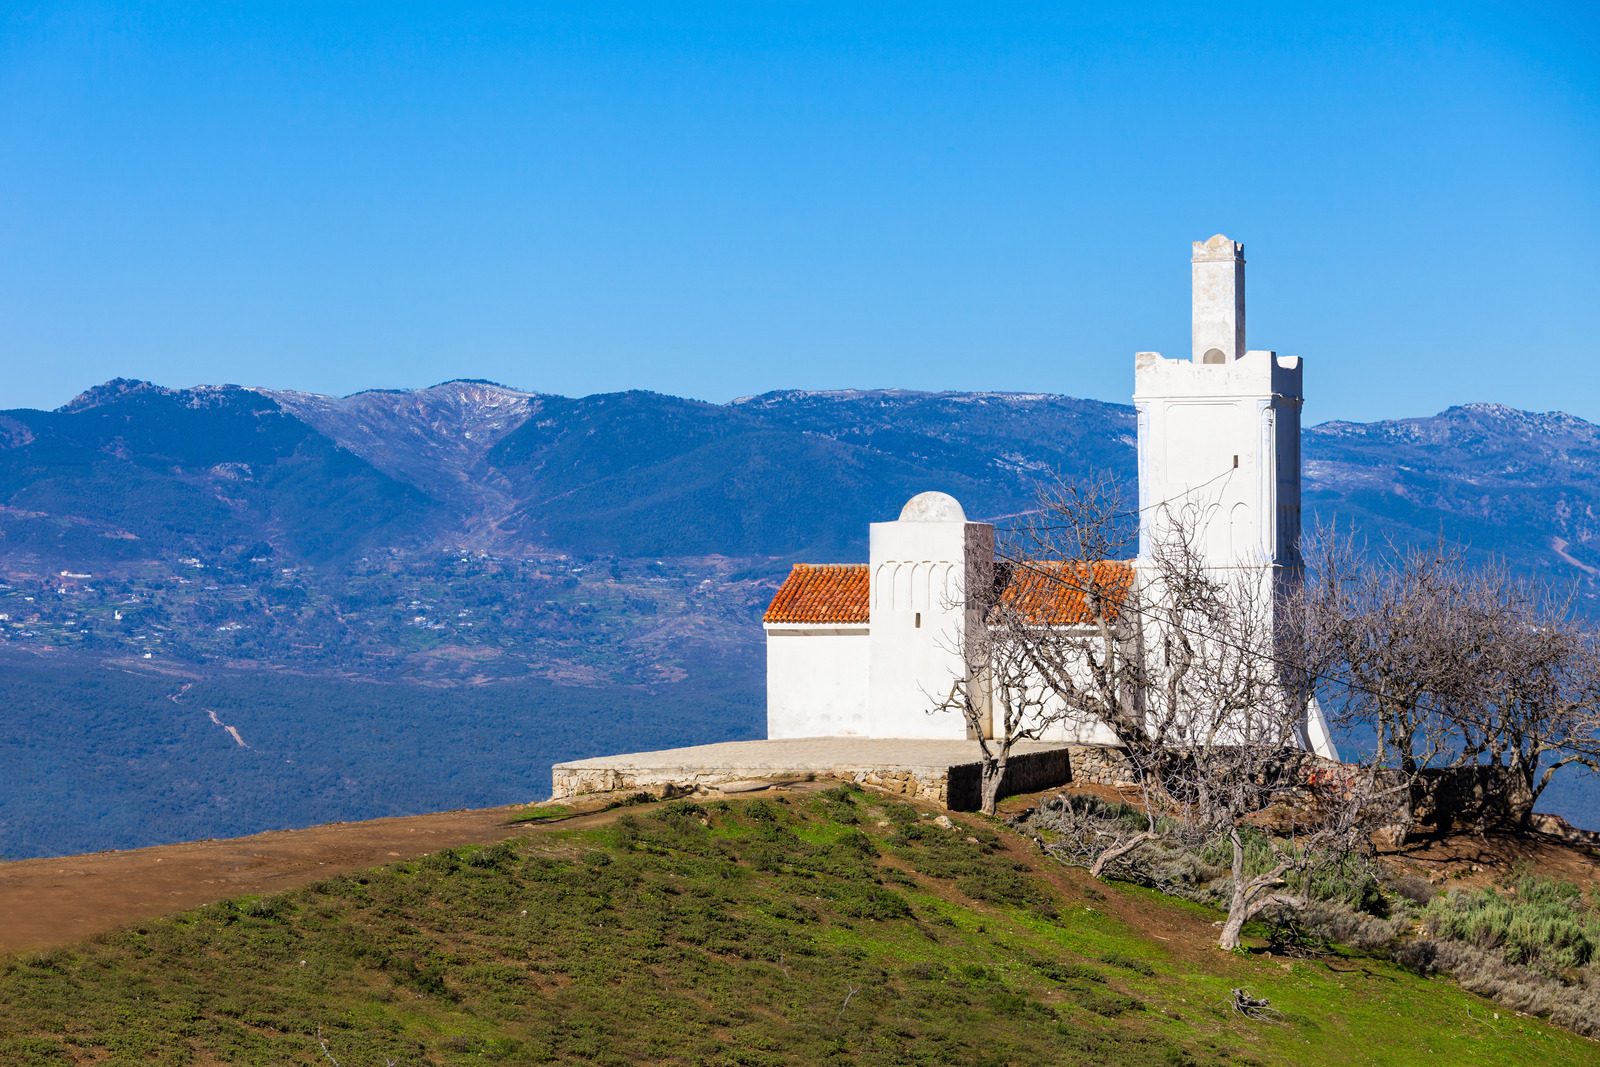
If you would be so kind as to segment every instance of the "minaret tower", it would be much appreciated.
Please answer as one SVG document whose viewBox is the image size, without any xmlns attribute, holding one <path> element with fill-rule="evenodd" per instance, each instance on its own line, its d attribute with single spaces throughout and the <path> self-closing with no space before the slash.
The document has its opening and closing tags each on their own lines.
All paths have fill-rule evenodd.
<svg viewBox="0 0 1600 1067">
<path fill-rule="evenodd" d="M 1140 557 L 1148 561 L 1155 545 L 1180 523 L 1197 532 L 1202 552 L 1212 567 L 1259 570 L 1265 575 L 1298 570 L 1300 563 L 1300 412 L 1303 399 L 1301 358 L 1245 348 L 1244 247 L 1220 234 L 1192 245 L 1192 358 L 1168 359 L 1146 351 L 1136 356 L 1134 400 L 1138 419 L 1138 470 L 1141 517 Z"/>
<path fill-rule="evenodd" d="M 1243 246 L 1220 234 L 1192 245 L 1192 349 L 1189 359 L 1166 359 L 1154 351 L 1136 354 L 1134 399 L 1138 423 L 1138 473 L 1140 516 L 1139 571 L 1152 575 L 1154 553 L 1182 530 L 1190 536 L 1208 566 L 1260 591 L 1269 627 L 1276 595 L 1299 582 L 1303 565 L 1299 545 L 1301 532 L 1300 417 L 1303 398 L 1301 358 L 1246 348 Z M 1322 756 L 1337 757 L 1318 703 L 1309 696 L 1299 743 Z"/>
</svg>

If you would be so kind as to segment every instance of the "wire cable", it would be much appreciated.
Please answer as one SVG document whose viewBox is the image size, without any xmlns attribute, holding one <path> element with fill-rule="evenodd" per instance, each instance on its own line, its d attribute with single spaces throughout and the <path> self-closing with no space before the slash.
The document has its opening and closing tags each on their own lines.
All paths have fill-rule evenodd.
<svg viewBox="0 0 1600 1067">
<path fill-rule="evenodd" d="M 1380 700 L 1387 699 L 1385 695 L 1362 685 L 1328 675 L 1273 654 L 1222 639 L 1217 636 L 1166 618 L 1159 618 L 1149 611 L 1123 602 L 1117 610 L 1126 610 L 1149 621 L 1175 628 L 1198 638 L 1214 642 L 1239 653 L 1260 656 L 1276 666 L 1299 673 L 1313 682 L 1319 681 Z M 1001 560 L 1029 571 L 1049 581 L 1080 593 L 1102 595 L 1102 591 L 1091 586 L 1074 584 L 1063 579 L 1051 571 L 1037 566 L 1040 561 L 998 554 Z M 1057 562 L 1083 567 L 1092 565 L 1086 561 L 1062 560 Z"/>
</svg>

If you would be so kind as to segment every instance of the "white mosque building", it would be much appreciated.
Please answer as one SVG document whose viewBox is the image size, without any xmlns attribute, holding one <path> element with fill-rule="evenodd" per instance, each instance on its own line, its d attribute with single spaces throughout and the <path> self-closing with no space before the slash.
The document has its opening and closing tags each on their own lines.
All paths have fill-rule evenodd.
<svg viewBox="0 0 1600 1067">
<path fill-rule="evenodd" d="M 961 591 L 995 579 L 995 527 L 968 519 L 959 503 L 945 493 L 929 492 L 912 497 L 895 521 L 872 523 L 867 564 L 796 564 L 764 615 L 767 650 L 767 730 L 769 738 L 838 737 L 964 739 L 967 723 L 955 712 L 930 714 L 935 699 L 965 674 L 961 635 L 985 622 L 964 602 Z M 1241 580 L 1258 580 L 1268 589 L 1298 574 L 1301 525 L 1300 416 L 1303 398 L 1301 358 L 1246 348 L 1243 246 L 1219 234 L 1193 246 L 1192 350 L 1189 358 L 1169 359 L 1151 351 L 1136 354 L 1134 404 L 1137 414 L 1140 559 L 1097 563 L 1103 585 L 1135 581 L 1175 510 L 1197 516 L 1201 551 L 1209 567 L 1239 569 Z M 1115 743 L 1113 734 L 1100 722 L 1066 720 L 1043 739 L 1079 743 Z M 1300 742 L 1317 754 L 1337 758 L 1320 711 L 1311 701 Z M 1071 618 L 1074 606 L 1062 604 L 1055 617 Z"/>
</svg>

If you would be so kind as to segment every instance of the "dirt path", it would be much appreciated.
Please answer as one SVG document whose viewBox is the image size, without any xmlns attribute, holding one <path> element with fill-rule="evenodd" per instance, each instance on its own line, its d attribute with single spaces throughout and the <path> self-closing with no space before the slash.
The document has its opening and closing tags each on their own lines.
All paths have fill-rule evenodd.
<svg viewBox="0 0 1600 1067">
<path fill-rule="evenodd" d="M 316 826 L 310 828 L 122 851 L 0 863 L 0 953 L 48 948 L 75 942 L 119 927 L 239 895 L 280 891 L 324 878 L 466 844 L 492 842 L 529 833 L 531 826 L 508 821 L 525 808 L 512 806 Z M 555 825 L 592 825 L 616 818 L 617 811 L 576 816 Z"/>
<path fill-rule="evenodd" d="M 1095 907 L 1143 934 L 1160 942 L 1178 958 L 1211 960 L 1216 954 L 1219 931 L 1209 922 L 1173 908 L 1149 908 L 1140 898 L 1127 895 L 1090 876 L 1086 868 L 1067 865 L 1048 857 L 1017 833 L 1007 832 L 1000 835 L 1001 842 L 1008 855 L 1026 865 L 1070 900 L 1091 899 Z"/>
<path fill-rule="evenodd" d="M 228 733 L 238 747 L 248 749 L 252 747 L 245 742 L 237 728 L 221 721 L 215 710 L 210 708 L 201 708 L 208 716 L 211 723 Z M 192 688 L 193 683 L 185 682 L 174 692 L 168 695 L 169 701 L 181 705 L 184 698 Z"/>
</svg>

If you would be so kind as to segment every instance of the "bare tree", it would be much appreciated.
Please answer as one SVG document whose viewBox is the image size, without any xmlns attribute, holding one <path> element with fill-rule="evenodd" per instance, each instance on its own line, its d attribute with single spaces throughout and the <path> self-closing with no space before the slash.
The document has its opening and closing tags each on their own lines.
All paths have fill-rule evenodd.
<svg viewBox="0 0 1600 1067">
<path fill-rule="evenodd" d="M 1147 731 L 1145 696 L 1149 681 L 1145 668 L 1143 611 L 1130 560 L 1135 544 L 1137 515 L 1128 508 L 1119 483 L 1103 474 L 1075 483 L 1058 478 L 1039 487 L 1037 510 L 1011 540 L 1000 574 L 1016 607 L 1029 613 L 1037 624 L 1027 635 L 1030 658 L 1066 711 L 1086 722 L 1101 721 L 1124 745 L 1143 746 Z"/>
<path fill-rule="evenodd" d="M 1219 587 L 1199 548 L 1195 517 L 1182 512 L 1164 514 L 1162 527 L 1169 535 L 1151 544 L 1140 574 L 1129 557 L 1135 547 L 1138 513 L 1126 506 L 1119 483 L 1103 475 L 1078 483 L 1058 480 L 1041 488 L 1037 512 L 1019 534 L 1005 573 L 1008 601 L 1024 609 L 1029 625 L 1019 636 L 1033 672 L 1045 680 L 1061 721 L 1102 724 L 1113 735 L 1141 801 L 1145 825 L 1137 831 L 1116 819 L 1094 833 L 1090 873 L 1103 878 L 1111 864 L 1158 837 L 1158 816 L 1176 807 L 1168 782 L 1189 744 L 1188 675 L 1197 658 L 1195 618 L 1213 610 Z"/>
<path fill-rule="evenodd" d="M 1573 613 L 1571 599 L 1511 573 L 1501 560 L 1470 567 L 1463 549 L 1446 544 L 1407 548 L 1368 558 L 1349 541 L 1323 533 L 1313 554 L 1314 578 L 1292 611 L 1298 653 L 1311 671 L 1324 677 L 1344 725 L 1371 732 L 1374 742 L 1373 764 L 1395 769 L 1420 797 L 1423 780 L 1436 769 L 1497 768 L 1504 775 L 1489 787 L 1515 792 L 1501 798 L 1509 812 L 1525 824 L 1537 799 L 1558 772 L 1574 764 L 1600 770 L 1600 638 Z"/>
<path fill-rule="evenodd" d="M 1121 819 L 1100 819 L 1085 811 L 1083 824 L 1094 828 L 1074 838 L 1094 878 L 1104 878 L 1112 865 L 1158 837 L 1158 775 L 1152 773 L 1161 750 L 1162 722 L 1151 720 L 1147 695 L 1151 681 L 1147 668 L 1148 618 L 1154 610 L 1136 579 L 1132 559 L 1137 537 L 1137 511 L 1129 507 L 1121 483 L 1103 473 L 1075 483 L 1059 478 L 1040 485 L 1035 512 L 1013 537 L 1002 571 L 1009 601 L 1025 613 L 1031 626 L 1022 634 L 1031 670 L 1045 681 L 1059 722 L 1103 725 L 1116 739 L 1133 787 L 1139 790 L 1144 825 L 1136 829 Z M 1073 817 L 1077 814 L 1067 802 L 1058 815 Z"/>
<path fill-rule="evenodd" d="M 1488 618 L 1493 639 L 1483 657 L 1485 683 L 1470 699 L 1451 709 L 1462 740 L 1461 764 L 1485 763 L 1508 772 L 1518 791 L 1510 812 L 1525 826 L 1539 797 L 1562 768 L 1577 765 L 1600 771 L 1600 637 L 1574 616 L 1571 599 L 1559 596 L 1546 586 L 1512 576 L 1498 561 L 1474 576 L 1472 604 Z"/>
<path fill-rule="evenodd" d="M 1315 866 L 1338 861 L 1367 844 L 1379 780 L 1373 769 L 1321 764 L 1299 745 L 1309 691 L 1305 674 L 1299 664 L 1286 659 L 1275 618 L 1281 604 L 1270 579 L 1251 569 L 1211 571 L 1189 567 L 1184 616 L 1163 640 L 1164 674 L 1177 678 L 1165 696 L 1172 721 L 1165 738 L 1167 755 L 1161 767 L 1163 791 L 1180 814 L 1179 822 L 1196 840 L 1225 839 L 1231 853 L 1231 890 L 1218 945 L 1227 950 L 1238 949 L 1244 925 L 1270 907 L 1300 908 L 1306 901 L 1294 888 L 1305 883 Z M 1267 865 L 1251 870 L 1248 836 L 1268 855 Z M 1180 543 L 1167 549 L 1175 559 L 1195 555 Z"/>
<path fill-rule="evenodd" d="M 1296 650 L 1328 686 L 1339 723 L 1373 735 L 1375 764 L 1392 766 L 1409 777 L 1439 762 L 1453 762 L 1460 754 L 1460 735 L 1454 724 L 1457 709 L 1472 701 L 1486 684 L 1487 656 L 1496 639 L 1496 611 L 1483 601 L 1460 549 L 1441 543 L 1428 548 L 1393 548 L 1375 559 L 1366 557 L 1351 540 L 1323 531 L 1314 538 L 1307 560 L 1314 576 L 1292 614 L 1298 639 Z"/>
<path fill-rule="evenodd" d="M 1456 548 L 1409 549 L 1369 563 L 1348 544 L 1324 536 L 1313 555 L 1318 574 L 1310 585 L 1251 565 L 1220 567 L 1202 551 L 1203 515 L 1185 502 L 1161 515 L 1162 540 L 1147 544 L 1137 573 L 1120 559 L 1132 544 L 1129 516 L 1110 480 L 1050 486 L 1002 568 L 983 642 L 998 739 L 1070 719 L 1099 722 L 1117 737 L 1143 793 L 1146 827 L 1089 848 L 1095 873 L 1156 835 L 1158 810 L 1197 840 L 1225 840 L 1231 852 L 1232 888 L 1220 944 L 1237 948 L 1243 925 L 1270 906 L 1294 906 L 1312 867 L 1368 848 L 1374 827 L 1409 809 L 1411 783 L 1431 767 L 1489 764 L 1518 776 L 1530 803 L 1564 765 L 1600 766 L 1600 644 L 1560 606 L 1493 571 L 1473 571 Z M 1307 703 L 1317 682 L 1332 689 L 1343 724 L 1370 729 L 1377 751 L 1364 766 L 1321 764 L 1303 749 Z M 985 712 L 968 699 L 969 722 Z M 985 745 L 986 760 L 1003 768 Z"/>
<path fill-rule="evenodd" d="M 1098 879 L 1105 879 L 1112 864 L 1135 852 L 1142 846 L 1161 837 L 1158 827 L 1158 811 L 1148 788 L 1142 786 L 1144 822 L 1143 828 L 1129 833 L 1114 835 L 1113 839 L 1097 850 L 1088 869 L 1091 876 Z"/>
<path fill-rule="evenodd" d="M 930 710 L 961 712 L 981 751 L 983 810 L 992 813 L 1011 753 L 1017 742 L 1040 739 L 1051 729 L 1069 721 L 1106 721 L 1121 730 L 1137 731 L 1142 685 L 1138 672 L 1138 618 L 1120 610 L 1132 594 L 1132 568 L 1124 561 L 1131 529 L 1117 483 L 1103 476 L 1078 484 L 1060 480 L 1040 488 L 1038 508 L 1001 550 L 991 588 L 963 590 L 970 617 L 984 623 L 968 626 L 956 650 L 967 671 Z"/>
<path fill-rule="evenodd" d="M 1201 515 L 1182 506 L 1161 516 L 1161 540 L 1148 544 L 1137 574 L 1128 558 L 1134 524 L 1112 481 L 1100 479 L 1080 484 L 1057 483 L 1041 494 L 1040 508 L 1000 567 L 982 635 L 976 661 L 991 665 L 971 675 L 982 684 L 955 687 L 946 706 L 959 708 L 975 724 L 990 710 L 996 749 L 983 742 L 986 766 L 1000 766 L 1009 738 L 1039 736 L 1043 728 L 1070 720 L 1099 722 L 1115 736 L 1143 793 L 1146 827 L 1097 844 L 1091 869 L 1095 874 L 1157 835 L 1157 813 L 1172 815 L 1194 840 L 1225 838 L 1233 851 L 1233 892 L 1220 943 L 1236 948 L 1243 924 L 1270 905 L 1293 902 L 1284 890 L 1309 865 L 1354 846 L 1364 784 L 1358 775 L 1329 772 L 1307 778 L 1300 743 L 1309 689 L 1307 672 L 1286 663 L 1273 623 L 1279 583 L 1258 567 L 1220 568 L 1203 553 Z M 1280 835 L 1266 834 L 1273 861 L 1264 871 L 1247 865 L 1246 835 L 1275 808 Z"/>
<path fill-rule="evenodd" d="M 1049 842 L 1035 834 L 1036 845 L 1059 860 L 1087 868 L 1092 877 L 1103 879 L 1108 876 L 1116 862 L 1134 853 L 1143 845 L 1160 837 L 1157 808 L 1147 800 L 1139 807 L 1137 819 L 1130 817 L 1128 811 L 1091 796 L 1076 797 L 1064 792 L 1043 800 L 1029 820 L 1035 825 L 1049 828 L 1054 834 Z"/>
<path fill-rule="evenodd" d="M 1276 663 L 1267 584 L 1238 585 L 1238 574 L 1260 575 L 1259 570 L 1220 570 L 1204 555 L 1200 509 L 1183 503 L 1165 505 L 1136 574 L 1130 561 L 1113 568 L 1098 562 L 1131 550 L 1134 513 L 1123 507 L 1114 483 L 1098 478 L 1080 486 L 1059 483 L 1042 493 L 1039 519 L 1026 530 L 1027 544 L 1046 561 L 1026 564 L 1041 579 L 1076 586 L 1081 593 L 1055 625 L 1035 633 L 1030 648 L 1036 667 L 1066 708 L 1104 724 L 1115 737 L 1141 796 L 1146 825 L 1140 830 L 1113 834 L 1096 852 L 1090 872 L 1103 877 L 1110 864 L 1158 837 L 1158 817 L 1166 813 L 1185 823 L 1260 806 L 1226 790 L 1256 779 L 1247 763 L 1253 758 L 1281 762 L 1284 749 L 1296 747 L 1308 691 L 1300 678 L 1289 679 Z M 1195 753 L 1208 746 L 1223 746 L 1208 755 Z"/>
<path fill-rule="evenodd" d="M 954 680 L 949 693 L 930 710 L 959 712 L 981 748 L 980 809 L 986 814 L 994 815 L 1012 751 L 1019 742 L 1040 739 L 1061 717 L 1059 702 L 1052 701 L 1052 692 L 1045 678 L 1035 668 L 1032 649 L 1038 624 L 1013 599 L 1004 595 L 1004 587 L 997 582 L 995 589 L 970 591 L 967 595 L 980 601 L 982 625 L 968 626 L 956 649 L 968 667 L 966 676 Z"/>
</svg>

